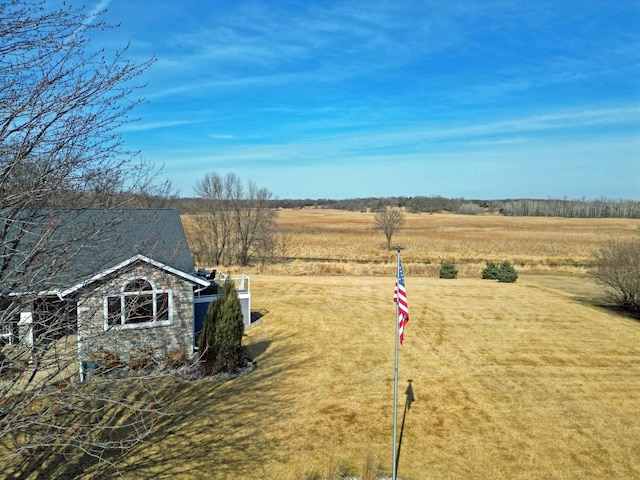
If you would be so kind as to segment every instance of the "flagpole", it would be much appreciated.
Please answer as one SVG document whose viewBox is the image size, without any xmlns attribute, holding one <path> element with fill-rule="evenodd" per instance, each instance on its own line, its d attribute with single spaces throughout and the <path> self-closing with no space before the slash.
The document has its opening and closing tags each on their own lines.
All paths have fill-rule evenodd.
<svg viewBox="0 0 640 480">
<path fill-rule="evenodd" d="M 397 440 L 397 413 L 398 391 L 398 372 L 399 354 L 398 356 L 399 348 L 399 301 L 396 301 L 395 338 L 395 356 L 394 379 L 394 398 L 393 421 L 393 443 L 392 466 L 392 480 L 396 480 L 397 476 L 397 452 L 396 448 Z M 398 274 L 400 263 L 400 254 L 401 248 L 399 244 L 397 247 L 397 257 L 396 282 L 398 282 Z"/>
</svg>

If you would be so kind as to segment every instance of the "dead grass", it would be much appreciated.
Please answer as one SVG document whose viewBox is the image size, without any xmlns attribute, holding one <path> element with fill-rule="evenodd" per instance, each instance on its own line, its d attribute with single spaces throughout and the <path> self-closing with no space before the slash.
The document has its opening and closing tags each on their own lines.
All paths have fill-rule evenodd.
<svg viewBox="0 0 640 480">
<path fill-rule="evenodd" d="M 525 275 L 514 285 L 471 279 L 406 278 L 412 318 L 400 354 L 400 422 L 407 380 L 412 379 L 415 401 L 405 416 L 398 475 L 406 479 L 526 478 L 530 479 L 639 478 L 640 470 L 640 323 L 594 306 L 590 297 L 597 290 L 584 278 Z M 353 466 L 357 472 L 379 459 L 383 473 L 390 473 L 392 426 L 394 315 L 392 299 L 393 273 L 384 278 L 343 276 L 299 277 L 263 275 L 252 278 L 253 308 L 267 312 L 260 325 L 247 331 L 245 341 L 257 360 L 258 368 L 247 376 L 223 383 L 207 381 L 167 385 L 177 413 L 160 425 L 153 439 L 117 463 L 126 478 L 294 479 L 327 476 L 340 465 Z"/>
<path fill-rule="evenodd" d="M 488 261 L 499 262 L 507 260 L 514 264 L 519 272 L 556 272 L 585 273 L 595 250 L 608 240 L 628 238 L 637 235 L 640 230 L 640 219 L 579 219 L 528 217 L 505 217 L 498 215 L 471 216 L 452 214 L 407 214 L 405 227 L 393 237 L 393 243 L 404 246 L 403 261 L 408 273 L 414 276 L 437 276 L 439 266 L 445 259 L 457 263 L 460 277 L 479 277 L 481 270 Z M 285 209 L 278 212 L 277 225 L 292 232 L 287 256 L 302 260 L 267 267 L 266 273 L 298 275 L 383 275 L 395 261 L 395 252 L 387 252 L 384 235 L 373 228 L 375 224 L 373 213 L 318 209 Z M 193 230 L 194 217 L 184 215 L 183 220 L 188 236 Z"/>
</svg>

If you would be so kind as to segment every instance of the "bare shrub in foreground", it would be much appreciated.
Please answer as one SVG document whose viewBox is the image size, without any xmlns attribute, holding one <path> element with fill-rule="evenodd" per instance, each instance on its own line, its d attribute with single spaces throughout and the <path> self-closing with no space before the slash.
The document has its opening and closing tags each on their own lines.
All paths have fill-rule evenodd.
<svg viewBox="0 0 640 480">
<path fill-rule="evenodd" d="M 607 298 L 614 304 L 636 315 L 640 313 L 640 237 L 629 241 L 610 242 L 597 251 L 595 255 L 594 266 L 591 272 L 592 276 L 600 283 L 605 286 Z"/>
</svg>

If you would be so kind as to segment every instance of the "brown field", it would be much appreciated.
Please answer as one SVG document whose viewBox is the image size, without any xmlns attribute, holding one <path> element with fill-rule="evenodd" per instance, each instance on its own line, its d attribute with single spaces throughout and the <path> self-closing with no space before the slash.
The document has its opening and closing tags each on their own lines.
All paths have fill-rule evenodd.
<svg viewBox="0 0 640 480">
<path fill-rule="evenodd" d="M 393 236 L 393 243 L 403 245 L 403 262 L 409 274 L 421 276 L 437 276 L 440 263 L 446 259 L 457 264 L 461 276 L 478 277 L 486 262 L 511 261 L 521 272 L 556 272 L 585 273 L 594 250 L 609 240 L 629 238 L 640 233 L 640 220 L 618 219 L 577 219 L 530 217 L 504 217 L 499 215 L 407 214 L 405 227 Z M 300 275 L 313 274 L 387 275 L 389 271 L 389 264 L 395 263 L 395 252 L 386 252 L 384 235 L 374 229 L 374 214 L 322 209 L 288 209 L 279 211 L 277 225 L 291 233 L 285 252 L 277 250 L 275 255 L 308 260 L 267 267 L 267 273 Z M 183 220 L 188 234 L 192 229 L 193 217 L 185 216 Z"/>
<path fill-rule="evenodd" d="M 640 479 L 640 323 L 601 305 L 601 289 L 584 275 L 591 251 L 606 240 L 636 235 L 640 221 L 477 217 L 442 215 L 409 215 L 407 228 L 394 239 L 406 248 L 403 253 L 411 318 L 400 354 L 400 424 L 403 428 L 398 475 L 406 480 L 437 479 Z M 277 222 L 293 231 L 289 256 L 334 261 L 294 261 L 251 271 L 252 309 L 264 315 L 257 324 L 245 332 L 245 344 L 254 356 L 258 367 L 250 374 L 228 381 L 166 382 L 166 397 L 172 401 L 173 416 L 160 420 L 152 438 L 122 459 L 110 458 L 124 478 L 185 479 L 306 479 L 337 478 L 334 473 L 357 474 L 373 460 L 384 474 L 391 471 L 395 310 L 392 300 L 396 253 L 385 251 L 383 234 L 372 231 L 372 214 L 311 210 L 282 211 Z M 482 261 L 512 260 L 522 274 L 515 285 L 477 279 Z M 440 280 L 432 269 L 444 258 L 467 264 L 467 278 Z M 415 400 L 402 423 L 406 387 L 411 379 Z M 95 476 L 87 467 L 86 478 L 114 478 L 113 471 Z"/>
<path fill-rule="evenodd" d="M 407 226 L 394 240 L 403 245 L 411 319 L 400 355 L 400 424 L 405 403 L 404 392 L 411 378 L 416 399 L 405 416 L 398 473 L 404 480 L 490 478 L 565 479 L 640 478 L 640 323 L 600 306 L 601 290 L 584 275 L 592 251 L 605 241 L 636 235 L 640 221 L 610 220 L 480 217 L 444 215 L 409 215 Z M 264 314 L 259 325 L 247 330 L 245 342 L 259 365 L 253 373 L 221 384 L 209 381 L 170 385 L 177 415 L 160 428 L 155 438 L 118 465 L 132 478 L 198 478 L 243 479 L 277 479 L 328 478 L 337 470 L 357 475 L 373 457 L 383 473 L 390 473 L 392 428 L 394 313 L 392 298 L 396 255 L 385 251 L 383 234 L 372 230 L 373 214 L 314 210 L 282 210 L 277 222 L 292 232 L 286 256 L 311 259 L 252 269 L 253 310 Z M 465 275 L 477 277 L 484 261 L 511 260 L 522 273 L 516 285 L 474 279 L 438 280 L 437 265 L 443 258 L 459 262 Z"/>
<path fill-rule="evenodd" d="M 592 304 L 598 290 L 584 278 L 526 275 L 513 285 L 473 279 L 406 278 L 411 316 L 404 345 L 400 348 L 400 426 L 408 382 L 411 378 L 416 399 L 405 418 L 398 474 L 405 479 L 511 479 L 640 478 L 640 323 Z M 169 385 L 176 415 L 160 426 L 155 436 L 119 464 L 126 478 L 204 478 L 229 479 L 278 479 L 327 478 L 336 464 L 346 473 L 358 473 L 366 457 L 376 457 L 383 472 L 389 473 L 391 461 L 394 331 L 393 278 L 338 276 L 292 276 L 256 275 L 253 279 L 253 308 L 263 313 L 262 323 L 247 330 L 245 343 L 256 357 L 258 368 L 249 375 L 222 383 L 207 381 Z"/>
</svg>

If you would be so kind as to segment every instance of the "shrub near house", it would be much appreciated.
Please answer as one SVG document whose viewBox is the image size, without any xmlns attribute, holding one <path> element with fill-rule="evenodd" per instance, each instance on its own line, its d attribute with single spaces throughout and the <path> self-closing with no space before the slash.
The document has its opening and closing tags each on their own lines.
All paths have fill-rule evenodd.
<svg viewBox="0 0 640 480">
<path fill-rule="evenodd" d="M 243 317 L 240 303 L 235 286 L 232 281 L 226 281 L 223 287 L 223 293 L 221 297 L 209 305 L 199 340 L 199 352 L 201 352 L 201 359 L 209 373 L 222 372 L 233 372 L 240 367 L 243 359 L 241 342 L 244 330 Z"/>
</svg>

